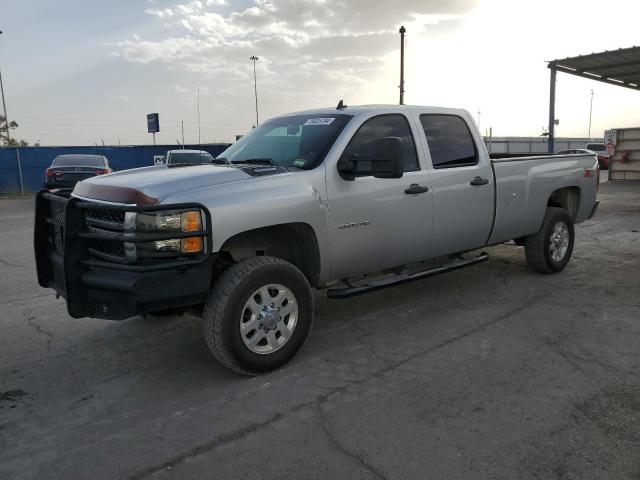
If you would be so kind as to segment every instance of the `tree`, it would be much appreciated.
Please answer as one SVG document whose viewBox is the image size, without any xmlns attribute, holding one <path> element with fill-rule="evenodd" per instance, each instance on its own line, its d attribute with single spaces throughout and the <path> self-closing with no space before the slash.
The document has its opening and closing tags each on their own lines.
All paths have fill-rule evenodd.
<svg viewBox="0 0 640 480">
<path fill-rule="evenodd" d="M 8 130 L 14 130 L 19 127 L 18 122 L 12 121 L 7 125 L 6 118 L 2 115 L 0 115 L 0 143 L 4 146 L 8 146 L 12 147 L 19 146 L 27 146 L 29 143 L 22 139 L 18 141 L 17 139 L 13 138 L 13 135 L 9 135 Z"/>
</svg>

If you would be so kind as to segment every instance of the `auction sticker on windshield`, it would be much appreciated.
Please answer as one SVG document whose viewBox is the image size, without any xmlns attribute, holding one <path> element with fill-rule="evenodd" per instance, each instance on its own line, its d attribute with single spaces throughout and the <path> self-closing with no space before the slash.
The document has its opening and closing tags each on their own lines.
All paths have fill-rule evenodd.
<svg viewBox="0 0 640 480">
<path fill-rule="evenodd" d="M 328 118 L 313 118 L 309 119 L 303 124 L 304 126 L 317 125 L 330 125 L 335 119 L 335 117 L 330 117 Z"/>
</svg>

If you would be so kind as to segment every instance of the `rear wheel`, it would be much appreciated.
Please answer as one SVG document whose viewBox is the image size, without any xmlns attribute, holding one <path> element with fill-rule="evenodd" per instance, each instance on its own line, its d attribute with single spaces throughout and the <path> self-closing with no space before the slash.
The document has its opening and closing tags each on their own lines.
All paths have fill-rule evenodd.
<svg viewBox="0 0 640 480">
<path fill-rule="evenodd" d="M 571 217 L 564 208 L 548 207 L 541 226 L 538 232 L 525 238 L 525 252 L 528 265 L 533 269 L 542 273 L 556 273 L 562 271 L 570 260 L 574 243 L 574 229 Z"/>
<path fill-rule="evenodd" d="M 255 257 L 235 264 L 222 273 L 213 288 L 203 313 L 203 333 L 209 349 L 220 363 L 237 372 L 250 375 L 257 374 L 279 367 L 293 358 L 303 345 L 308 335 L 313 319 L 313 298 L 310 286 L 305 276 L 292 264 L 274 257 Z"/>
</svg>

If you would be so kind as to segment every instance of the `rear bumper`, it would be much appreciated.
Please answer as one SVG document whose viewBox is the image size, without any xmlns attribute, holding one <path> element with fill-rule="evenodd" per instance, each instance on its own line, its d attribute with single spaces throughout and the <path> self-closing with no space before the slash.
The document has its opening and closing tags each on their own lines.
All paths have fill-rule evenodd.
<svg viewBox="0 0 640 480">
<path fill-rule="evenodd" d="M 71 188 L 75 186 L 75 184 L 79 181 L 57 181 L 48 177 L 45 181 L 45 185 L 48 189 Z"/>
<path fill-rule="evenodd" d="M 83 211 L 79 200 L 71 199 L 41 191 L 36 196 L 36 218 L 34 242 L 38 280 L 42 287 L 51 288 L 66 299 L 68 313 L 75 318 L 89 317 L 119 320 L 156 310 L 194 305 L 205 302 L 211 286 L 215 255 L 206 254 L 197 259 L 177 261 L 144 266 L 115 263 L 96 259 L 90 255 L 87 238 Z M 126 207 L 129 212 L 140 207 Z"/>
</svg>

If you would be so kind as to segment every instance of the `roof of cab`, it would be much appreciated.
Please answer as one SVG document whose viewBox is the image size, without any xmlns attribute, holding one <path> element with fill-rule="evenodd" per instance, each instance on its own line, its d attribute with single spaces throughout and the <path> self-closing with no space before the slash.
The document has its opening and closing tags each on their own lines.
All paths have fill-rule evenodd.
<svg viewBox="0 0 640 480">
<path fill-rule="evenodd" d="M 406 105 L 380 104 L 374 104 L 372 105 L 365 105 L 349 106 L 339 109 L 332 107 L 318 108 L 284 114 L 279 116 L 319 114 L 342 114 L 355 115 L 377 113 L 383 113 L 409 111 L 417 110 L 422 111 L 427 110 L 434 113 L 438 112 L 447 113 L 468 113 L 463 109 L 428 106 Z"/>
</svg>

